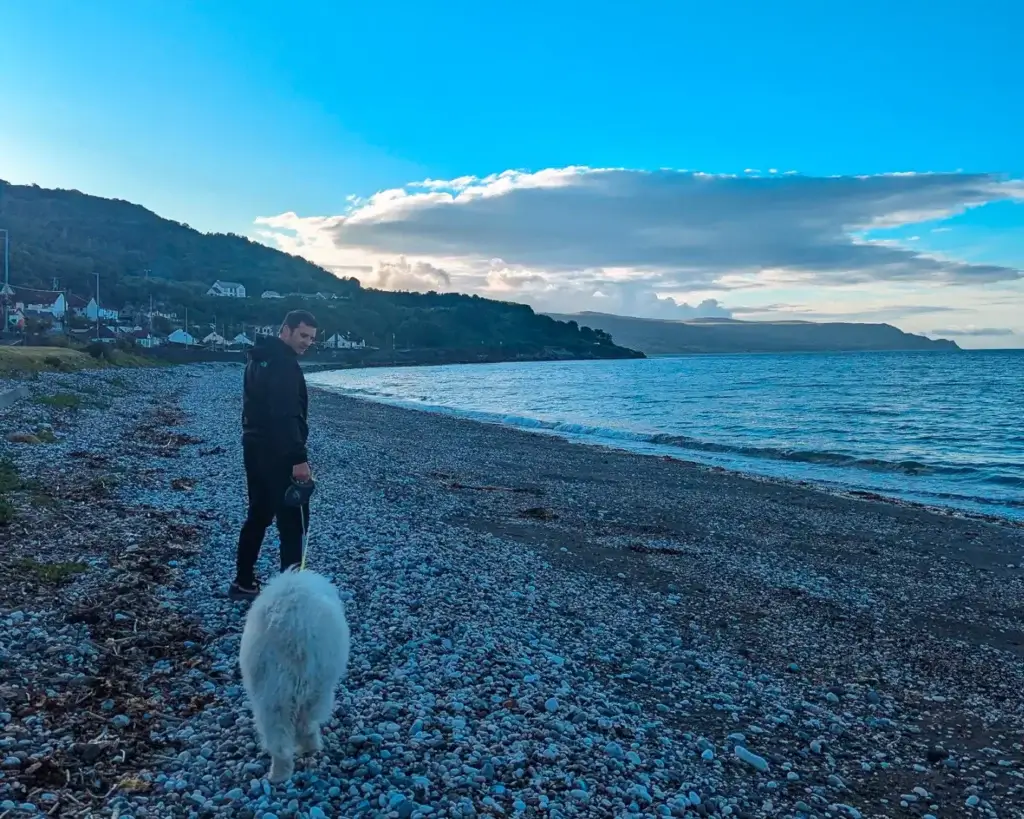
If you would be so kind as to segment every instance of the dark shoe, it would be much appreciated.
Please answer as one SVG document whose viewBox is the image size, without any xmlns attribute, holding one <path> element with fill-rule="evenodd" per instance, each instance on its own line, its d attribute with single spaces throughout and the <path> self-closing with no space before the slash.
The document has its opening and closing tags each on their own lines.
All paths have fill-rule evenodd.
<svg viewBox="0 0 1024 819">
<path fill-rule="evenodd" d="M 229 599 L 237 601 L 252 601 L 260 594 L 260 585 L 258 581 L 254 581 L 251 585 L 243 585 L 236 581 L 230 585 L 228 592 Z"/>
</svg>

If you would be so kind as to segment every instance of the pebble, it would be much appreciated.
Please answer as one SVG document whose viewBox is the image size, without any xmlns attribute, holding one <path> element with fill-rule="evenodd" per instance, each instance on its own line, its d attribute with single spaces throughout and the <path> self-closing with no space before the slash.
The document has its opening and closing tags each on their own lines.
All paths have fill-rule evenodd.
<svg viewBox="0 0 1024 819">
<path fill-rule="evenodd" d="M 734 749 L 735 756 L 742 761 L 761 772 L 767 771 L 769 767 L 767 760 L 762 757 L 751 752 L 742 746 L 736 746 Z"/>
<path fill-rule="evenodd" d="M 80 432 L 65 431 L 53 454 L 67 459 L 73 450 L 117 453 L 120 418 L 147 412 L 154 389 L 179 400 L 187 416 L 179 431 L 204 441 L 178 456 L 144 463 L 125 455 L 119 467 L 138 475 L 159 466 L 161 477 L 132 487 L 126 498 L 164 510 L 209 511 L 199 556 L 161 561 L 179 582 L 158 590 L 170 610 L 195 615 L 207 633 L 185 646 L 198 663 L 186 674 L 173 663 L 154 663 L 152 672 L 167 689 L 168 708 L 198 696 L 205 705 L 181 727 L 152 727 L 157 742 L 174 741 L 147 792 L 118 794 L 121 817 L 285 819 L 529 816 L 564 819 L 575 816 L 809 816 L 860 819 L 863 808 L 829 804 L 826 794 L 855 803 L 860 771 L 897 764 L 896 753 L 879 760 L 890 739 L 910 769 L 908 718 L 897 703 L 896 682 L 819 675 L 818 661 L 804 652 L 801 615 L 779 603 L 782 640 L 777 651 L 753 642 L 745 655 L 716 634 L 738 618 L 725 608 L 710 617 L 692 608 L 687 578 L 670 568 L 673 598 L 626 577 L 624 563 L 579 573 L 573 567 L 587 549 L 525 548 L 505 538 L 496 522 L 516 520 L 524 507 L 522 493 L 455 491 L 450 484 L 470 481 L 456 455 L 471 427 L 439 426 L 412 460 L 395 453 L 388 429 L 343 433 L 350 408 L 311 390 L 311 447 L 322 491 L 313 499 L 310 568 L 330 574 L 345 598 L 354 646 L 349 678 L 339 687 L 334 717 L 324 728 L 324 752 L 300 759 L 291 781 L 272 787 L 236 673 L 238 641 L 245 609 L 218 596 L 233 572 L 235 538 L 244 513 L 239 476 L 238 407 L 239 367 L 218 364 L 127 375 L 139 392 L 103 419 L 82 414 Z M 747 582 L 745 573 L 763 572 L 802 605 L 840 605 L 870 614 L 876 610 L 854 574 L 849 586 L 817 578 L 803 566 L 742 564 L 715 550 L 713 529 L 726 524 L 710 520 L 693 523 L 698 543 L 681 546 L 692 558 L 654 556 L 643 560 L 691 562 L 700 575 Z M 19 808 L 9 783 L 44 744 L 11 701 L 0 715 L 4 773 L 0 774 L 0 812 Z M 1 651 L 21 651 L 66 626 L 22 604 L 20 611 L 0 614 L 8 631 L 19 631 Z M 112 700 L 94 706 L 117 731 L 150 730 L 150 720 Z M 83 673 L 87 629 L 60 637 L 60 655 L 76 658 L 67 678 Z M 544 507 L 587 509 L 587 496 L 545 483 Z M 270 535 L 260 561 L 264 578 L 275 570 L 277 535 Z M 593 543 L 603 556 L 629 549 L 610 537 Z M 128 625 L 137 612 L 127 603 L 111 617 Z M 487 484 L 505 486 L 503 467 L 495 461 Z M 195 482 L 188 493 L 169 488 L 172 476 Z M 960 779 L 962 770 L 949 766 L 941 775 Z M 31 798 L 50 808 L 43 790 Z M 966 807 L 982 804 L 972 793 Z M 200 456 L 216 445 L 221 454 Z M 764 515 L 778 514 L 766 501 Z"/>
</svg>

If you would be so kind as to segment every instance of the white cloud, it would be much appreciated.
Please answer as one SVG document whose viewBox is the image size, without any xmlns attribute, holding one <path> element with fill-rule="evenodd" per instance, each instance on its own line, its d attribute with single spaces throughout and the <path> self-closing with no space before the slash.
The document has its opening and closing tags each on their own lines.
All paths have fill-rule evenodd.
<svg viewBox="0 0 1024 819">
<path fill-rule="evenodd" d="M 971 264 L 887 240 L 871 239 L 871 229 L 938 220 L 993 201 L 1024 198 L 1024 185 L 985 174 L 903 174 L 821 177 L 749 171 L 737 176 L 685 172 L 567 167 L 535 172 L 507 171 L 487 177 L 429 180 L 353 200 L 344 214 L 302 218 L 291 212 L 257 220 L 260 238 L 333 269 L 354 271 L 368 286 L 468 291 L 528 302 L 543 310 L 562 311 L 593 309 L 657 317 L 728 314 L 716 299 L 738 292 L 817 289 L 822 299 L 837 288 L 865 285 L 1010 285 L 1024 278 L 1021 270 L 993 264 Z M 696 308 L 678 297 L 686 293 L 699 294 Z"/>
<path fill-rule="evenodd" d="M 394 262 L 379 262 L 374 270 L 375 275 L 367 283 L 381 289 L 396 291 L 445 291 L 451 289 L 451 277 L 446 271 L 426 262 L 418 261 L 411 264 L 404 257 Z"/>
</svg>

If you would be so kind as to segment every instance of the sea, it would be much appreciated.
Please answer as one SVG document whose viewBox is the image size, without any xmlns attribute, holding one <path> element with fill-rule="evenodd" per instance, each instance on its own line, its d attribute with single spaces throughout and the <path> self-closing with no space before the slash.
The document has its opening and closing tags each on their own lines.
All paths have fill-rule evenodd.
<svg viewBox="0 0 1024 819">
<path fill-rule="evenodd" d="M 1024 350 L 1001 351 L 891 352 L 659 356 L 641 360 L 542 362 L 342 370 L 310 374 L 309 382 L 350 396 L 421 410 L 445 413 L 640 453 L 664 455 L 759 476 L 809 482 L 832 490 L 868 492 L 903 500 L 1024 521 Z"/>
</svg>

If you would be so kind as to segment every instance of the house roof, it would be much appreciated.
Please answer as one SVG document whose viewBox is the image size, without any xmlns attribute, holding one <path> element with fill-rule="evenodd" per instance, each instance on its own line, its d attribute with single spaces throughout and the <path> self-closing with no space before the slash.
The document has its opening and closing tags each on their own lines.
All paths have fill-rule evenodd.
<svg viewBox="0 0 1024 819">
<path fill-rule="evenodd" d="M 243 287 L 242 283 L 220 280 L 215 281 L 213 286 L 220 285 L 224 287 Z"/>
<path fill-rule="evenodd" d="M 12 287 L 13 293 L 13 299 L 27 304 L 29 303 L 52 304 L 62 295 L 62 291 L 53 291 L 22 287 Z"/>
<path fill-rule="evenodd" d="M 78 329 L 72 328 L 70 331 L 72 335 L 93 338 L 105 338 L 112 339 L 117 338 L 117 333 L 115 329 L 105 325 L 100 325 L 98 337 L 95 326 L 91 326 L 87 328 Z"/>
</svg>

